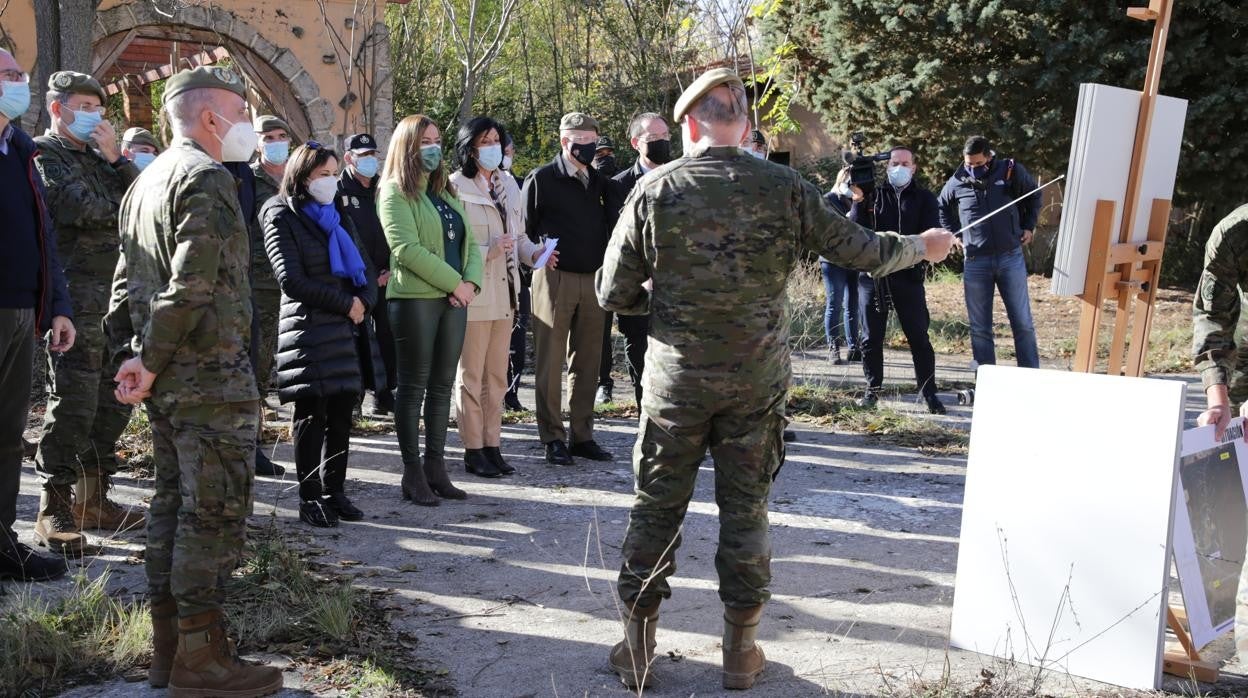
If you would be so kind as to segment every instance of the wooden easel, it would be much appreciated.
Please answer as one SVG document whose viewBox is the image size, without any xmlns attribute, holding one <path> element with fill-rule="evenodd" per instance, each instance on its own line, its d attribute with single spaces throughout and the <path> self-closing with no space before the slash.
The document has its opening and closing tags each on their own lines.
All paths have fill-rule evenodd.
<svg viewBox="0 0 1248 698">
<path fill-rule="evenodd" d="M 1127 15 L 1134 19 L 1155 22 L 1124 202 L 1121 225 L 1116 243 L 1112 242 L 1115 201 L 1098 200 L 1096 204 L 1084 290 L 1079 296 L 1082 306 L 1078 341 L 1073 370 L 1094 373 L 1097 368 L 1098 340 L 1103 309 L 1107 301 L 1115 301 L 1114 325 L 1106 363 L 1107 375 L 1143 376 L 1148 338 L 1150 332 L 1171 205 L 1169 200 L 1153 199 L 1149 210 L 1146 241 L 1130 242 L 1138 211 L 1135 206 L 1143 179 L 1145 162 L 1173 4 L 1173 0 L 1149 0 L 1148 8 L 1128 8 Z M 1163 669 L 1165 673 L 1210 683 L 1218 681 L 1218 665 L 1201 659 L 1186 626 L 1186 611 L 1181 607 L 1168 607 L 1167 624 L 1178 640 L 1183 651 L 1166 651 L 1163 657 Z M 1131 331 L 1129 350 L 1126 341 L 1129 324 Z"/>
</svg>

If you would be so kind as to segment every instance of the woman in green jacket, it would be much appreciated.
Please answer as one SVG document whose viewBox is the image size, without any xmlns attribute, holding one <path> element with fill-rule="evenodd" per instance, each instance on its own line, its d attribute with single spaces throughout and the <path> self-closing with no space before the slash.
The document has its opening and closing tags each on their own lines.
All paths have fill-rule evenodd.
<svg viewBox="0 0 1248 698">
<path fill-rule="evenodd" d="M 386 288 L 397 358 L 396 425 L 404 467 L 402 496 L 422 506 L 437 506 L 439 498 L 462 499 L 467 495 L 451 483 L 445 467 L 444 452 L 452 389 L 466 329 L 467 308 L 481 287 L 482 261 L 477 244 L 466 228 L 465 213 L 442 164 L 439 128 L 427 116 L 413 115 L 401 120 L 390 142 L 378 191 L 379 214 L 392 257 L 392 275 Z M 420 458 L 419 433 L 422 411 L 426 431 L 424 459 Z"/>
</svg>

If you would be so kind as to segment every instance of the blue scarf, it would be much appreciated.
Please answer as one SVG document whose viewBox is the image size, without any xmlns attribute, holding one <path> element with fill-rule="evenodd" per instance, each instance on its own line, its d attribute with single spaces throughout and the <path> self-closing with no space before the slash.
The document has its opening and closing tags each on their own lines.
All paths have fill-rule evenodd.
<svg viewBox="0 0 1248 698">
<path fill-rule="evenodd" d="M 367 287 L 366 265 L 349 233 L 342 227 L 340 214 L 334 203 L 320 204 L 314 201 L 309 201 L 303 205 L 301 210 L 315 221 L 322 230 L 327 233 L 329 240 L 328 250 L 331 272 L 338 277 L 351 280 L 357 288 Z"/>
</svg>

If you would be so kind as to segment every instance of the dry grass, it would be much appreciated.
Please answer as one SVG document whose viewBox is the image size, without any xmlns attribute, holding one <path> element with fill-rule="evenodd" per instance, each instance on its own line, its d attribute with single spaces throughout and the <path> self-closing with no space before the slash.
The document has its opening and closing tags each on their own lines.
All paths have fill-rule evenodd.
<svg viewBox="0 0 1248 698">
<path fill-rule="evenodd" d="M 857 406 L 854 400 L 860 395 L 860 391 L 816 385 L 795 385 L 790 391 L 787 404 L 789 416 L 795 420 L 849 432 L 869 435 L 885 443 L 915 449 L 927 455 L 962 455 L 967 453 L 969 435 L 965 432 L 925 418 L 915 416 L 882 406 L 872 409 L 864 409 Z"/>
</svg>

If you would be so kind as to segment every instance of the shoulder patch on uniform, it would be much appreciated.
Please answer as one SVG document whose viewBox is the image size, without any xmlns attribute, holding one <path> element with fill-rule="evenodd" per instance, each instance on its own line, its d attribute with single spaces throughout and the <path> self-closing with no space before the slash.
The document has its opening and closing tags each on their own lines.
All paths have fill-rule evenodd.
<svg viewBox="0 0 1248 698">
<path fill-rule="evenodd" d="M 40 158 L 37 162 L 39 166 L 40 173 L 45 182 L 59 180 L 65 178 L 68 173 L 64 165 L 58 162 L 43 158 Z"/>
</svg>

